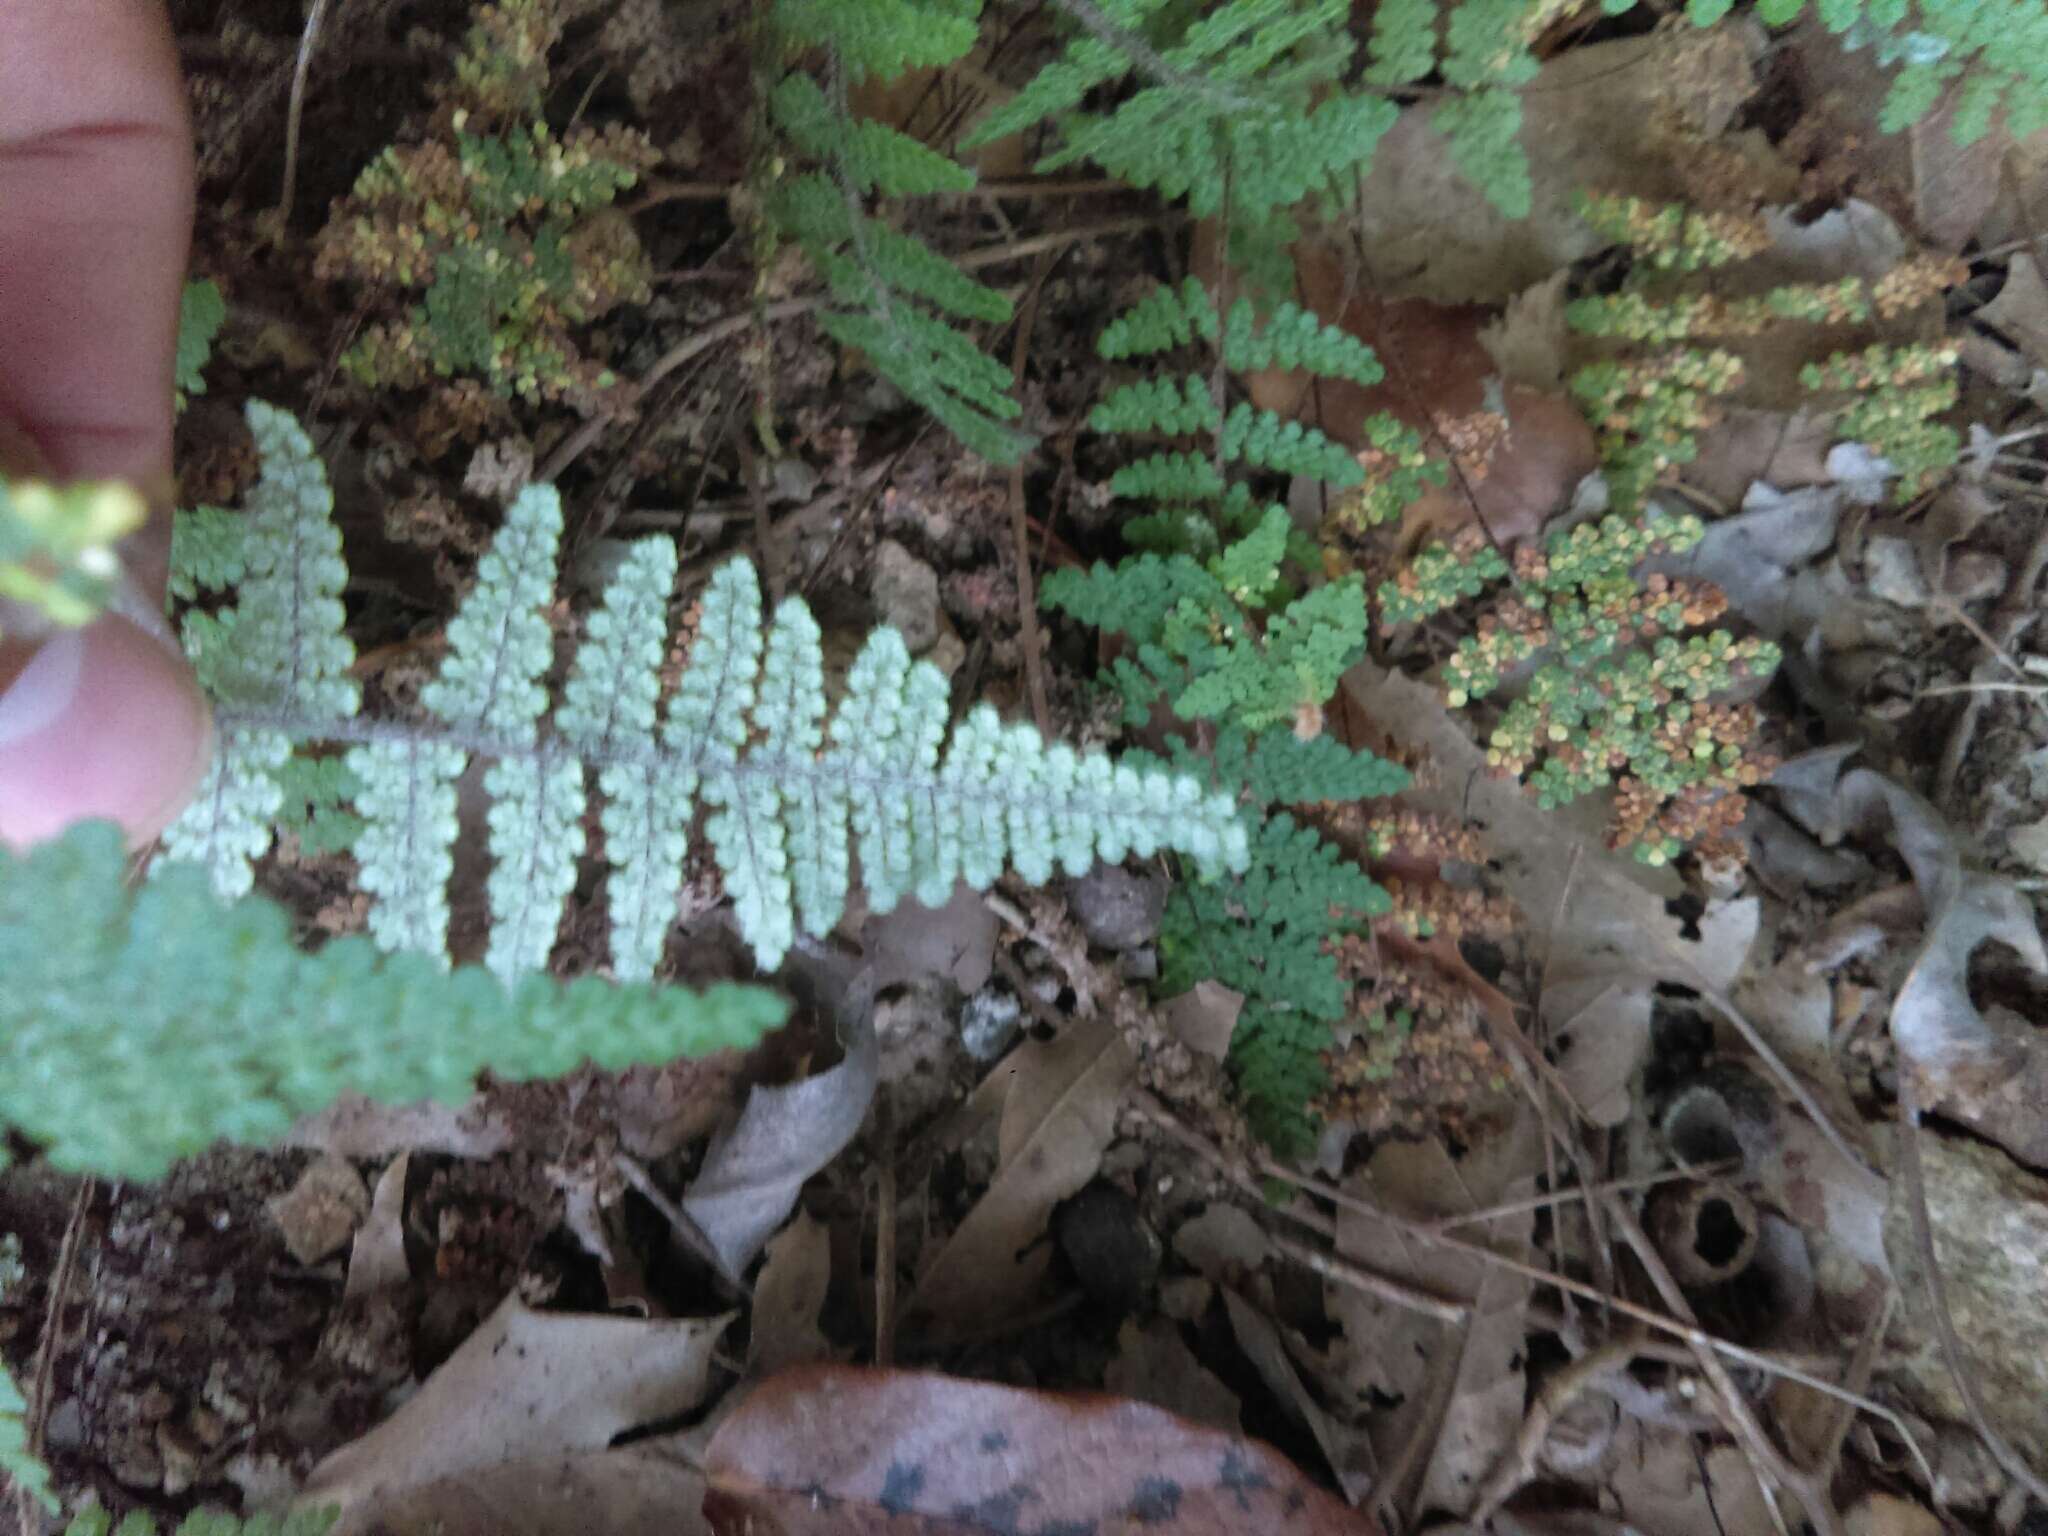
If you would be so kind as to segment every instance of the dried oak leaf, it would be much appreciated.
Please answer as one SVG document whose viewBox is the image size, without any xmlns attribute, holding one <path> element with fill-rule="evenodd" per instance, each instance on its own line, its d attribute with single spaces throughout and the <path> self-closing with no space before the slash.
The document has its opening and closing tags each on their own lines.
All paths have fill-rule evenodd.
<svg viewBox="0 0 2048 1536">
<path fill-rule="evenodd" d="M 912 1536 L 969 1530 L 1059 1532 L 1143 1530 L 1156 1536 L 1204 1536 L 1285 1530 L 1292 1536 L 1378 1536 L 1374 1520 L 1310 1483 L 1278 1453 L 1255 1441 L 1197 1425 L 1144 1404 L 1099 1395 L 1038 1393 L 933 1374 L 827 1366 L 791 1371 L 762 1384 L 719 1428 L 706 1453 L 706 1516 L 716 1536 L 824 1536 L 857 1531 L 869 1536 Z"/>
</svg>

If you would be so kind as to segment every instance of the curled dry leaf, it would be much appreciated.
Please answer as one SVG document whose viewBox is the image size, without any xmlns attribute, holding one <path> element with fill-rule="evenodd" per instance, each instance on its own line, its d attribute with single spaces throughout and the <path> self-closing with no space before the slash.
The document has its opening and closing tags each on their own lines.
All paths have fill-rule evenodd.
<svg viewBox="0 0 2048 1536">
<path fill-rule="evenodd" d="M 1912 965 L 1893 1002 L 1889 1029 L 1904 1066 L 1916 1073 L 1922 1102 L 2004 1147 L 2024 1164 L 2048 1164 L 2048 1049 L 2040 1045 L 2039 1032 L 2013 1016 L 1981 1013 L 1969 994 L 1970 957 L 1986 942 L 2009 946 L 2036 977 L 2048 977 L 2048 953 L 2028 902 L 2012 882 L 1965 867 L 1961 850 L 1937 811 L 1924 799 L 1867 768 L 1844 772 L 1821 803 L 1839 828 L 1885 837 L 1898 849 L 1919 888 L 1926 911 L 1925 926 Z"/>
<path fill-rule="evenodd" d="M 736 1124 L 713 1140 L 698 1174 L 687 1189 L 680 1204 L 710 1242 L 729 1278 L 736 1283 L 768 1238 L 787 1219 L 806 1180 L 823 1168 L 852 1138 L 864 1120 L 877 1086 L 878 1051 L 870 1016 L 863 1010 L 844 1060 L 830 1070 L 785 1087 L 754 1087 Z"/>
<path fill-rule="evenodd" d="M 1285 1531 L 1291 1536 L 1376 1536 L 1375 1522 L 1309 1482 L 1279 1454 L 1260 1443 L 1194 1424 L 1141 1403 L 1094 1395 L 1037 1393 L 924 1373 L 820 1367 L 789 1372 L 762 1385 L 720 1426 L 708 1449 L 706 1514 L 717 1536 L 837 1536 L 850 1531 L 896 1536 L 963 1531 L 1068 1532 L 1142 1530 L 1162 1536 L 1218 1536 Z"/>
<path fill-rule="evenodd" d="M 908 1311 L 925 1315 L 950 1330 L 1003 1317 L 1030 1298 L 1050 1263 L 1051 1245 L 1039 1242 L 1054 1207 L 1092 1179 L 1113 1133 L 1117 1106 L 1135 1068 L 1120 1032 L 1106 1019 L 1076 1022 L 1051 1042 L 1025 1041 L 999 1063 L 990 1077 L 1007 1082 L 998 1133 L 998 1168 L 992 1184 L 924 1271 Z"/>
<path fill-rule="evenodd" d="M 733 1317 L 653 1321 L 593 1315 L 537 1313 L 512 1296 L 495 1311 L 391 1418 L 324 1460 L 302 1488 L 300 1508 L 339 1507 L 347 1517 L 429 1483 L 535 1458 L 602 1450 L 622 1431 L 686 1411 L 704 1400 L 715 1346 Z"/>
<path fill-rule="evenodd" d="M 766 1257 L 754 1289 L 748 1364 L 750 1375 L 770 1375 L 789 1367 L 831 1358 L 832 1351 L 818 1324 L 832 1278 L 829 1228 L 802 1210 L 793 1221 L 767 1245 Z"/>
</svg>

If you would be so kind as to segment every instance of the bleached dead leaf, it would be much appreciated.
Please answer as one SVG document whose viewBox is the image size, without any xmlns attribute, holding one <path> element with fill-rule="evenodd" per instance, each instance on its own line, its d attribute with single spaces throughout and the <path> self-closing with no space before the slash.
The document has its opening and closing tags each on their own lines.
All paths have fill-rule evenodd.
<svg viewBox="0 0 2048 1536">
<path fill-rule="evenodd" d="M 1499 368 L 1504 382 L 1553 393 L 1564 389 L 1569 331 L 1565 319 L 1566 289 L 1570 273 L 1562 269 L 1510 298 L 1498 318 L 1481 329 L 1478 338 Z"/>
<path fill-rule="evenodd" d="M 430 1102 L 406 1105 L 381 1105 L 358 1095 L 344 1095 L 325 1109 L 300 1120 L 283 1139 L 282 1145 L 319 1150 L 352 1160 L 373 1161 L 389 1159 L 406 1152 L 430 1152 L 476 1159 L 493 1157 L 509 1148 L 515 1140 L 514 1128 L 488 1101 L 488 1096 L 479 1094 L 460 1106 Z"/>
<path fill-rule="evenodd" d="M 748 1363 L 750 1375 L 766 1376 L 794 1365 L 830 1359 L 834 1355 L 818 1324 L 831 1280 L 830 1236 L 826 1225 L 800 1210 L 794 1220 L 767 1245 L 765 1259 L 754 1288 Z"/>
<path fill-rule="evenodd" d="M 405 1284 L 411 1273 L 405 1253 L 403 1225 L 405 1191 L 411 1154 L 404 1153 L 393 1159 L 382 1172 L 372 1193 L 368 1215 L 353 1237 L 343 1298 L 350 1302 Z"/>
<path fill-rule="evenodd" d="M 991 974 L 998 921 L 982 894 L 960 881 L 946 904 L 935 909 L 907 899 L 885 916 L 870 917 L 862 929 L 862 946 L 879 987 L 937 976 L 946 978 L 964 995 L 971 995 L 986 985 Z"/>
<path fill-rule="evenodd" d="M 1738 1448 L 1723 1443 L 1704 1453 L 1704 1487 L 1694 1438 L 1683 1429 L 1625 1420 L 1617 1437 L 1619 1450 L 1609 1482 L 1610 1493 L 1629 1529 L 1666 1536 L 1763 1536 L 1779 1527 L 1764 1502 L 1754 1470 Z"/>
<path fill-rule="evenodd" d="M 949 1329 L 1003 1314 L 1023 1303 L 1040 1282 L 1050 1261 L 1051 1245 L 1039 1242 L 1054 1207 L 1094 1177 L 1114 1130 L 1116 1109 L 1135 1066 L 1120 1033 L 1106 1020 L 1077 1021 L 1050 1043 L 1027 1039 L 990 1074 L 1006 1083 L 998 1135 L 999 1159 L 994 1181 L 924 1271 L 908 1310 L 927 1314 Z"/>
<path fill-rule="evenodd" d="M 863 1011 L 843 1061 L 829 1070 L 785 1087 L 754 1087 L 737 1122 L 711 1142 L 701 1169 L 686 1189 L 680 1204 L 711 1243 L 731 1279 L 741 1276 L 771 1234 L 787 1219 L 805 1182 L 843 1149 L 860 1128 L 876 1091 L 878 1051 L 871 1020 Z"/>
<path fill-rule="evenodd" d="M 685 1412 L 702 1401 L 709 1382 L 714 1347 L 733 1317 L 654 1321 L 579 1314 L 538 1314 L 511 1295 L 390 1419 L 322 1461 L 302 1489 L 301 1507 L 339 1506 L 345 1513 L 377 1504 L 430 1483 L 515 1462 L 601 1450 L 627 1428 Z"/>
</svg>

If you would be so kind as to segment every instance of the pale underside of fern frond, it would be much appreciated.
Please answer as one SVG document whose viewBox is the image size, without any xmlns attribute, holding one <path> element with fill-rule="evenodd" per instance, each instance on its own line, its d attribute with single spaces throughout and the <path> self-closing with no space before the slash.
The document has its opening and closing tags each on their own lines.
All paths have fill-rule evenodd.
<svg viewBox="0 0 2048 1536">
<path fill-rule="evenodd" d="M 604 588 L 551 710 L 556 564 L 563 519 L 553 487 L 531 486 L 514 502 L 447 634 L 449 655 L 423 697 L 431 724 L 368 721 L 336 688 L 269 681 L 221 698 L 223 729 L 266 749 L 236 753 L 216 803 L 261 806 L 280 740 L 348 742 L 364 829 L 353 848 L 372 904 L 369 931 L 384 947 L 445 954 L 458 780 L 473 759 L 493 759 L 487 775 L 491 968 L 508 979 L 545 966 L 582 855 L 593 781 L 606 863 L 614 974 L 623 981 L 652 976 L 672 926 L 697 816 L 743 935 L 764 971 L 778 964 L 801 932 L 823 934 L 841 917 L 857 871 L 871 911 L 888 911 L 908 895 L 936 905 L 962 880 L 983 889 L 1009 868 L 1033 884 L 1134 853 L 1180 852 L 1208 872 L 1243 866 L 1247 842 L 1233 796 L 1207 792 L 1195 777 L 1141 770 L 1053 743 L 979 705 L 948 733 L 950 686 L 935 666 L 914 660 L 894 629 L 876 629 L 859 653 L 835 702 L 827 697 L 821 631 L 802 599 L 787 599 L 767 618 L 755 569 L 742 559 L 718 568 L 701 594 L 687 666 L 664 702 L 661 679 L 678 558 L 663 538 L 629 545 Z M 203 803 L 167 845 L 207 862 L 223 892 L 245 890 L 262 845 L 246 809 L 215 835 Z M 282 599 L 258 584 L 292 577 L 286 565 L 245 585 L 236 611 L 276 612 Z M 281 443 L 294 481 L 322 473 L 302 437 Z M 270 645 L 332 658 L 334 636 L 271 636 Z M 302 493 L 291 505 L 324 525 L 326 498 Z M 302 604 L 339 628 L 340 605 Z"/>
</svg>

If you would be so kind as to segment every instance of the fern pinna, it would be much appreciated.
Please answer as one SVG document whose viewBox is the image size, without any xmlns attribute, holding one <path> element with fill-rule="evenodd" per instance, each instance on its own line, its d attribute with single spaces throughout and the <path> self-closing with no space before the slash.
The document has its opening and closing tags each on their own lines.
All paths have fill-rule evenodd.
<svg viewBox="0 0 2048 1536">
<path fill-rule="evenodd" d="M 1134 767 L 1051 743 L 979 706 L 948 734 L 948 684 L 936 667 L 913 661 L 895 630 L 876 630 L 855 659 L 836 707 L 828 708 L 819 627 L 801 599 L 787 599 L 766 620 L 757 576 L 744 560 L 721 566 L 701 593 L 690 660 L 665 703 L 659 682 L 678 556 L 668 540 L 632 544 L 607 584 L 550 715 L 553 607 L 562 511 L 552 487 L 530 486 L 512 505 L 447 633 L 448 656 L 422 696 L 430 725 L 361 719 L 339 598 L 345 578 L 325 475 L 303 430 L 287 415 L 257 402 L 248 408 L 265 467 L 250 501 L 245 578 L 232 608 L 187 623 L 193 654 L 216 699 L 223 748 L 195 804 L 164 839 L 168 855 L 205 864 L 222 896 L 246 892 L 281 808 L 280 775 L 296 741 L 344 740 L 362 827 L 354 845 L 374 937 L 385 949 L 444 952 L 456 825 L 456 781 L 473 758 L 489 758 L 489 968 L 510 979 L 545 963 L 583 849 L 590 776 L 596 778 L 607 862 L 614 974 L 627 981 L 653 974 L 677 904 L 692 823 L 699 808 L 741 932 L 764 970 L 776 966 L 801 929 L 823 934 L 840 915 L 853 880 L 853 854 L 871 909 L 886 912 L 905 896 L 940 902 L 960 879 L 984 888 L 1008 866 L 1033 883 L 1104 860 L 1171 849 L 1213 872 L 1243 866 L 1247 842 L 1232 795 L 1204 790 L 1193 777 Z"/>
</svg>

